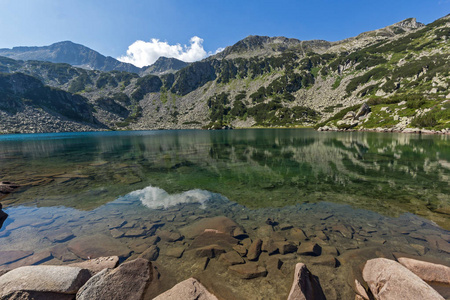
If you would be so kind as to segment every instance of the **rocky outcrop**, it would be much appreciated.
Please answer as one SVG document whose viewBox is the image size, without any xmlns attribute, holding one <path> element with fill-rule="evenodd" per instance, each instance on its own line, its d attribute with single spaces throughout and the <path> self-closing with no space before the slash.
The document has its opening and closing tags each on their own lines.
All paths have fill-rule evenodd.
<svg viewBox="0 0 450 300">
<path fill-rule="evenodd" d="M 105 269 L 89 279 L 83 287 L 77 292 L 77 299 L 83 300 L 98 299 L 142 299 L 150 282 L 154 279 L 154 272 L 152 264 L 147 260 L 140 258 L 124 263 L 115 269 Z"/>
<path fill-rule="evenodd" d="M 399 263 L 395 261 L 383 258 L 378 258 L 367 261 L 363 271 L 363 278 L 367 283 L 375 299 L 380 300 L 386 299 L 407 300 L 418 299 L 440 300 L 444 298 L 420 278 L 412 272 Z"/>
<path fill-rule="evenodd" d="M 181 282 L 176 285 L 171 289 L 165 292 L 154 298 L 154 300 L 173 300 L 186 299 L 209 300 L 217 300 L 218 298 L 209 292 L 200 282 L 193 278 L 190 278 Z"/>
<path fill-rule="evenodd" d="M 363 120 L 368 116 L 371 111 L 370 107 L 367 103 L 363 103 L 359 109 L 356 113 L 354 111 L 350 111 L 345 114 L 343 118 L 336 123 L 339 127 L 347 129 L 352 128 L 358 125 Z"/>
<path fill-rule="evenodd" d="M 87 282 L 91 275 L 88 270 L 76 267 L 58 266 L 27 266 L 12 270 L 0 277 L 0 299 L 44 299 L 59 296 L 63 298 L 68 295 L 74 296 L 81 287 Z M 33 295 L 33 298 L 19 298 L 27 295 Z"/>
<path fill-rule="evenodd" d="M 317 300 L 326 299 L 319 282 L 317 277 L 316 277 L 310 273 L 305 264 L 299 262 L 295 267 L 294 276 L 294 280 L 290 292 L 288 296 L 288 300 Z"/>
</svg>

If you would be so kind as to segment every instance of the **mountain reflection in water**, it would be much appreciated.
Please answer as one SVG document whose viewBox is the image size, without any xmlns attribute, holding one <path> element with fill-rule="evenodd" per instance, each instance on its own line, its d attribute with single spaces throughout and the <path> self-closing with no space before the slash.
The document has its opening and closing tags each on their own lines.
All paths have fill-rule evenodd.
<svg viewBox="0 0 450 300">
<path fill-rule="evenodd" d="M 299 203 L 314 203 L 323 201 L 348 204 L 354 207 L 368 209 L 385 215 L 394 216 L 408 212 L 433 220 L 446 229 L 450 228 L 449 216 L 450 210 L 450 145 L 449 136 L 442 136 L 354 132 L 350 133 L 322 133 L 306 129 L 251 129 L 227 131 L 204 131 L 190 130 L 19 135 L 0 136 L 0 179 L 22 184 L 22 189 L 3 200 L 5 205 L 30 204 L 41 206 L 64 206 L 87 210 L 92 209 L 128 193 L 151 186 L 156 186 L 166 191 L 153 190 L 152 197 L 162 197 L 169 202 L 174 200 L 172 194 L 198 189 L 219 193 L 233 201 L 251 208 L 282 207 Z"/>
</svg>

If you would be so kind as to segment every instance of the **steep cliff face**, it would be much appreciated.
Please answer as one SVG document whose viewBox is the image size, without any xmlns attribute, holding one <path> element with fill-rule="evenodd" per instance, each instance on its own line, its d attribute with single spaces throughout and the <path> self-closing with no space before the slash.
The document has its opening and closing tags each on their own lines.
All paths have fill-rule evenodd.
<svg viewBox="0 0 450 300">
<path fill-rule="evenodd" d="M 20 61 L 0 57 L 0 72 L 14 73 L 21 72 L 36 78 L 44 84 L 66 91 L 75 100 L 82 96 L 85 102 L 91 109 L 92 116 L 104 126 L 112 129 L 209 128 L 261 126 L 311 126 L 332 118 L 336 114 L 342 114 L 342 110 L 369 101 L 374 108 L 363 127 L 396 126 L 400 123 L 407 127 L 416 124 L 435 124 L 427 127 L 447 128 L 449 123 L 447 99 L 450 82 L 450 44 L 450 17 L 447 16 L 427 25 L 420 24 L 413 18 L 339 42 L 313 41 L 302 41 L 280 37 L 268 37 L 250 36 L 214 56 L 192 63 L 173 73 L 167 72 L 159 76 L 151 75 L 140 76 L 133 72 L 86 70 L 67 65 L 36 61 Z M 380 113 L 382 105 L 406 102 L 404 109 L 393 114 Z M 161 58 L 159 72 L 177 61 Z M 435 123 L 417 122 L 433 111 Z M 78 114 L 96 129 L 99 125 L 88 118 L 83 109 Z M 31 89 L 42 90 L 42 87 L 30 85 Z M 20 101 L 10 107 L 28 104 Z M 3 107 L 9 107 L 5 102 L 10 100 L 3 100 Z"/>
</svg>

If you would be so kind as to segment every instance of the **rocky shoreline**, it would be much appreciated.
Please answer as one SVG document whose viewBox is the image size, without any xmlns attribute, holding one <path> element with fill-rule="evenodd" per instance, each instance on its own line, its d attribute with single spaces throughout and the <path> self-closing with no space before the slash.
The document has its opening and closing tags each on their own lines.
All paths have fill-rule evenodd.
<svg viewBox="0 0 450 300">
<path fill-rule="evenodd" d="M 222 299 L 215 296 L 196 278 L 187 279 L 166 290 L 156 264 L 142 257 L 119 264 L 119 256 L 102 257 L 64 266 L 49 265 L 35 266 L 25 266 L 10 270 L 2 270 L 0 274 L 0 299 L 126 299 L 154 299 L 158 300 L 179 299 L 194 299 L 213 300 Z M 374 299 L 379 300 L 418 299 L 439 300 L 449 297 L 450 281 L 450 267 L 406 257 L 399 256 L 394 260 L 383 258 L 376 258 L 367 261 L 359 277 L 364 280 L 354 280 L 355 300 L 365 300 Z M 313 275 L 304 263 L 297 263 L 294 270 L 292 287 L 286 299 L 291 300 L 303 299 L 308 300 L 327 299 L 320 285 L 320 278 Z M 259 266 L 253 271 L 241 269 L 247 277 L 242 277 L 242 281 L 268 274 L 263 267 Z M 430 284 L 438 287 L 437 291 Z M 226 256 L 225 252 L 221 258 Z"/>
<path fill-rule="evenodd" d="M 416 128 L 407 128 L 403 129 L 389 128 L 382 128 L 380 127 L 371 129 L 367 128 L 361 129 L 349 129 L 333 127 L 328 126 L 318 127 L 317 131 L 325 131 L 348 132 L 364 132 L 395 133 L 418 134 L 425 134 L 432 135 L 437 134 L 446 135 L 450 135 L 450 129 L 443 129 L 439 131 L 435 130 L 431 130 Z"/>
<path fill-rule="evenodd" d="M 333 232 L 304 230 L 287 223 L 280 223 L 272 218 L 267 218 L 264 225 L 251 228 L 257 232 L 256 237 L 231 219 L 224 216 L 201 218 L 193 212 L 188 216 L 195 221 L 190 224 L 183 223 L 179 230 L 167 230 L 164 223 L 157 220 L 144 226 L 137 226 L 122 219 L 110 220 L 108 225 L 111 237 L 101 234 L 76 238 L 72 233 L 66 230 L 57 230 L 46 238 L 57 243 L 51 250 L 38 252 L 19 250 L 0 251 L 0 299 L 206 299 L 253 299 L 251 294 L 236 295 L 239 286 L 248 286 L 251 281 L 256 289 L 273 289 L 277 299 L 343 299 L 344 295 L 350 296 L 356 300 L 388 299 L 448 299 L 450 295 L 450 268 L 444 256 L 440 260 L 428 256 L 386 251 L 386 241 L 381 241 L 382 246 L 365 249 L 352 248 L 342 253 L 328 242 L 334 232 L 355 241 L 363 237 L 373 238 L 366 231 L 359 229 L 358 233 L 351 227 L 339 222 L 331 228 Z M 317 267 L 345 276 L 350 292 L 340 296 L 330 286 L 340 289 L 336 282 L 326 282 L 329 278 L 322 272 L 319 276 Z M 450 252 L 448 240 L 429 237 L 429 247 L 437 247 L 442 256 Z M 172 211 L 162 212 L 169 223 L 173 223 L 180 208 L 176 208 Z M 193 274 L 188 278 L 176 281 L 169 275 L 175 273 Z M 291 289 L 277 288 L 272 280 L 286 281 L 283 285 L 291 285 Z M 121 243 L 119 239 L 129 239 L 134 246 L 133 250 Z M 335 216 L 328 214 L 318 216 L 324 224 Z M 423 239 L 418 232 L 413 232 L 414 239 Z M 197 271 L 184 273 L 186 267 Z M 427 251 L 416 245 L 418 251 Z M 241 220 L 247 219 L 244 215 Z"/>
</svg>

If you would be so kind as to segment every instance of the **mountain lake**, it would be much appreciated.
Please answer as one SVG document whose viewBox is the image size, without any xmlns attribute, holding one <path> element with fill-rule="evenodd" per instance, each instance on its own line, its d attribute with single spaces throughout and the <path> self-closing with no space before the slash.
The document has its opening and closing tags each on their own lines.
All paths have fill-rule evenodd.
<svg viewBox="0 0 450 300">
<path fill-rule="evenodd" d="M 163 290 L 189 277 L 196 277 L 213 293 L 225 299 L 286 299 L 291 286 L 295 263 L 302 262 L 318 277 L 327 299 L 349 299 L 354 296 L 352 286 L 366 260 L 380 256 L 390 258 L 398 252 L 435 259 L 449 266 L 450 259 L 450 136 L 363 132 L 317 132 L 311 129 L 243 129 L 222 131 L 188 130 L 98 132 L 0 135 L 0 180 L 19 184 L 19 188 L 2 199 L 3 209 L 9 216 L 0 230 L 0 251 L 20 250 L 44 264 L 67 264 L 98 256 L 119 255 L 122 261 L 136 258 L 151 247 L 154 251 L 152 258 L 160 274 Z M 220 233 L 219 228 L 232 229 L 234 238 L 218 236 L 214 255 L 200 255 L 198 249 L 210 245 L 198 236 L 209 226 Z M 264 271 L 253 279 L 244 279 L 229 264 L 258 265 Z M 258 239 L 262 241 L 262 253 L 252 262 L 245 256 L 250 244 Z M 22 260 L 0 260 L 0 269 L 7 269 L 21 264 Z M 218 254 L 231 251 L 240 253 L 234 264 Z"/>
</svg>

